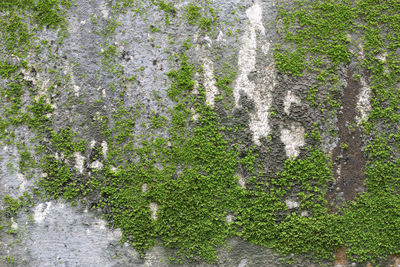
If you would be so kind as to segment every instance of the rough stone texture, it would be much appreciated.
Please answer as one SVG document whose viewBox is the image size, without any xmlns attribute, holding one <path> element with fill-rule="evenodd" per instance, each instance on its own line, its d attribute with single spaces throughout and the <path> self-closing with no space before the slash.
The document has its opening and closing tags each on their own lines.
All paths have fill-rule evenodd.
<svg viewBox="0 0 400 267">
<path fill-rule="evenodd" d="M 256 143 L 261 163 L 267 175 L 274 175 L 287 157 L 301 157 L 305 153 L 302 147 L 311 142 L 310 138 L 304 139 L 304 131 L 311 129 L 313 123 L 325 115 L 315 112 L 307 101 L 299 101 L 306 98 L 310 81 L 316 77 L 290 77 L 276 72 L 273 60 L 273 45 L 278 39 L 276 20 L 276 0 L 217 0 L 213 4 L 223 22 L 214 36 L 199 36 L 195 30 L 182 22 L 172 21 L 169 27 L 164 26 L 164 14 L 145 0 L 138 9 L 145 11 L 141 15 L 131 10 L 124 14 L 113 15 L 107 0 L 79 0 L 67 13 L 69 35 L 54 53 L 59 63 L 55 63 L 45 52 L 28 56 L 29 65 L 36 69 L 35 73 L 24 73 L 25 78 L 42 89 L 40 96 L 56 79 L 56 75 L 48 72 L 47 67 L 57 69 L 68 90 L 55 93 L 49 101 L 55 109 L 53 116 L 55 129 L 69 125 L 90 143 L 91 152 L 85 154 L 75 153 L 73 164 L 80 174 L 101 168 L 101 162 L 92 159 L 92 151 L 98 146 L 106 158 L 109 146 L 102 138 L 96 125 L 105 117 L 109 117 L 116 108 L 115 102 L 122 88 L 128 100 L 125 104 L 129 107 L 143 105 L 143 112 L 134 127 L 136 132 L 147 135 L 141 124 L 154 113 L 168 116 L 167 110 L 174 105 L 167 97 L 168 79 L 166 73 L 175 67 L 169 58 L 170 53 L 177 52 L 188 37 L 192 39 L 194 48 L 190 58 L 203 69 L 196 74 L 197 83 L 205 86 L 208 105 L 214 107 L 223 124 L 243 126 L 232 138 L 240 140 L 240 151 Z M 17 233 L 0 241 L 0 256 L 13 255 L 18 266 L 166 266 L 165 257 L 169 254 L 162 247 L 154 247 L 141 259 L 135 250 L 126 244 L 119 244 L 121 234 L 118 229 L 110 229 L 99 213 L 62 201 L 38 201 L 29 211 L 11 219 L 10 223 Z M 228 240 L 229 251 L 221 250 L 218 266 L 321 266 L 300 258 L 296 263 L 288 264 L 269 249 L 249 244 L 239 239 Z M 18 147 L 3 145 L 0 149 L 0 195 L 20 196 L 23 191 L 34 189 L 34 179 L 28 180 L 18 171 Z M 117 81 L 114 75 L 104 70 L 101 53 L 106 48 L 102 37 L 96 32 L 114 17 L 119 24 L 115 34 L 106 40 L 111 44 L 115 44 L 120 57 L 116 61 L 126 76 L 135 76 L 136 82 L 114 91 L 110 86 Z M 234 101 L 233 110 L 230 114 L 215 98 L 219 93 L 215 81 L 225 63 L 238 69 L 233 92 Z M 362 78 L 358 101 L 354 98 L 359 113 L 357 120 L 364 119 L 369 109 L 369 87 Z M 333 152 L 339 141 L 330 137 L 323 137 L 323 148 L 328 154 Z M 56 47 L 57 33 L 44 28 L 40 36 Z M 26 141 L 33 136 L 28 129 L 17 129 L 17 139 Z M 238 172 L 238 184 L 244 189 L 250 174 Z M 287 199 L 286 204 L 289 209 L 296 209 L 299 205 L 295 200 Z M 151 203 L 152 218 L 156 220 L 157 203 Z M 189 1 L 175 1 L 175 6 L 178 10 L 186 5 Z M 328 123 L 340 128 L 340 122 L 332 117 Z M 225 28 L 229 24 L 234 34 L 228 35 Z M 158 27 L 160 31 L 149 31 L 150 26 Z M 96 24 L 90 17 L 95 15 L 99 16 Z M 233 215 L 227 215 L 227 221 L 235 220 Z M 165 136 L 165 132 L 158 131 L 154 135 Z M 143 193 L 149 190 L 146 183 L 142 188 Z M 78 105 L 79 100 L 93 105 Z M 56 154 L 57 159 L 64 160 L 64 155 Z M 354 107 L 352 120 L 356 119 L 356 111 Z M 163 101 L 156 101 L 155 94 Z M 174 42 L 170 42 L 170 36 L 174 36 Z M 37 177 L 47 174 L 38 172 Z M 209 266 L 204 263 L 196 266 Z"/>
</svg>

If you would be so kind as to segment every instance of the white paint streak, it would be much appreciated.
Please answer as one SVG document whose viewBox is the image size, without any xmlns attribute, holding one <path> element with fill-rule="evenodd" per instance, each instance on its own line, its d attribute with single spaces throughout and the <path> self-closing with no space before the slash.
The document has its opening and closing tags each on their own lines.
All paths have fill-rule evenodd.
<svg viewBox="0 0 400 267">
<path fill-rule="evenodd" d="M 157 203 L 152 202 L 150 203 L 151 215 L 152 219 L 155 220 L 157 219 L 157 215 L 158 205 Z"/>
<path fill-rule="evenodd" d="M 239 264 L 238 267 L 243 267 L 247 266 L 247 259 L 242 259 Z"/>
<path fill-rule="evenodd" d="M 199 116 L 198 112 L 197 114 L 194 108 L 192 106 L 191 111 L 193 121 L 197 121 L 199 117 Z"/>
<path fill-rule="evenodd" d="M 107 157 L 108 145 L 106 141 L 102 141 L 101 145 L 102 147 L 102 153 L 104 158 L 105 158 Z"/>
<path fill-rule="evenodd" d="M 217 41 L 219 42 L 223 41 L 226 42 L 226 41 L 223 37 L 224 35 L 222 31 L 219 31 L 219 33 L 217 37 Z"/>
<path fill-rule="evenodd" d="M 288 209 L 294 209 L 299 207 L 299 203 L 295 201 L 288 199 L 286 199 L 285 202 L 286 206 L 287 204 Z"/>
<path fill-rule="evenodd" d="M 210 37 L 206 35 L 204 38 L 207 42 L 208 47 L 211 47 L 212 43 L 212 41 Z"/>
<path fill-rule="evenodd" d="M 90 149 L 93 149 L 96 143 L 96 141 L 95 140 L 91 140 L 90 144 L 89 145 Z"/>
<path fill-rule="evenodd" d="M 145 182 L 142 186 L 142 192 L 145 193 L 147 192 L 148 188 L 147 182 L 146 184 Z"/>
<path fill-rule="evenodd" d="M 103 18 L 107 19 L 109 16 L 109 11 L 106 5 L 107 4 L 102 4 L 101 6 L 100 4 L 100 9 L 103 16 Z"/>
<path fill-rule="evenodd" d="M 229 215 L 226 216 L 226 220 L 228 223 L 232 223 L 234 221 L 235 217 L 234 216 L 229 214 Z"/>
<path fill-rule="evenodd" d="M 281 131 L 281 140 L 284 144 L 285 146 L 285 150 L 287 157 L 292 158 L 296 158 L 299 154 L 299 148 L 305 144 L 304 137 L 305 132 L 303 127 L 298 123 L 292 123 L 290 127 L 290 129 L 282 128 Z"/>
<path fill-rule="evenodd" d="M 22 182 L 19 185 L 19 190 L 22 194 L 25 190 L 25 187 L 27 183 L 27 181 L 24 176 L 23 174 L 19 173 L 17 173 L 16 177 L 17 175 L 17 178 Z"/>
<path fill-rule="evenodd" d="M 267 42 L 265 42 L 262 46 L 261 48 L 264 54 L 267 54 L 270 50 L 271 43 Z"/>
<path fill-rule="evenodd" d="M 288 116 L 290 113 L 290 108 L 292 103 L 299 104 L 300 104 L 301 101 L 299 97 L 297 97 L 290 89 L 287 93 L 287 94 L 284 99 L 284 111 Z"/>
<path fill-rule="evenodd" d="M 380 61 L 385 62 L 386 62 L 387 55 L 386 51 L 385 53 L 377 55 L 377 57 Z"/>
<path fill-rule="evenodd" d="M 45 203 L 40 203 L 34 210 L 34 219 L 37 223 L 41 223 L 45 218 L 48 214 L 49 214 L 52 203 L 51 202 L 47 202 L 44 204 Z"/>
<path fill-rule="evenodd" d="M 236 175 L 238 178 L 238 182 L 241 188 L 244 189 L 245 187 L 245 180 L 243 176 L 241 174 L 237 173 Z"/>
<path fill-rule="evenodd" d="M 83 173 L 83 169 L 85 157 L 84 157 L 78 152 L 74 152 L 75 162 L 75 168 L 81 173 Z"/>
<path fill-rule="evenodd" d="M 103 220 L 100 219 L 96 220 L 93 224 L 93 228 L 103 230 L 107 229 L 106 228 L 106 222 Z"/>
<path fill-rule="evenodd" d="M 218 88 L 217 88 L 215 79 L 214 74 L 214 68 L 213 63 L 209 58 L 205 57 L 203 61 L 204 77 L 204 84 L 206 92 L 206 104 L 212 107 L 214 106 L 215 101 L 215 97 L 218 93 Z"/>
<path fill-rule="evenodd" d="M 357 110 L 359 114 L 356 117 L 357 124 L 360 125 L 361 121 L 366 119 L 371 109 L 370 99 L 371 93 L 371 89 L 366 82 L 363 76 L 360 80 L 362 86 L 358 96 L 357 106 Z"/>
<path fill-rule="evenodd" d="M 18 225 L 14 220 L 14 218 L 11 218 L 11 227 L 13 230 L 17 230 L 18 229 Z"/>
<path fill-rule="evenodd" d="M 78 97 L 79 96 L 80 88 L 78 85 L 74 84 L 73 87 L 75 95 L 76 96 Z"/>
<path fill-rule="evenodd" d="M 273 64 L 268 67 L 263 74 L 265 78 L 257 85 L 249 80 L 248 76 L 251 72 L 255 71 L 257 48 L 256 30 L 260 31 L 262 38 L 265 38 L 265 30 L 262 24 L 262 8 L 258 0 L 254 5 L 247 9 L 246 13 L 249 20 L 250 24 L 241 39 L 241 46 L 238 57 L 239 74 L 235 85 L 233 94 L 235 99 L 236 106 L 239 107 L 240 91 L 243 91 L 248 97 L 253 98 L 255 105 L 255 113 L 251 115 L 250 128 L 253 133 L 253 141 L 258 145 L 260 145 L 260 137 L 268 135 L 270 130 L 269 121 L 269 110 L 271 103 L 271 92 L 275 84 L 275 69 Z M 270 42 L 265 42 L 262 47 L 263 52 L 266 53 L 269 51 Z"/>
<path fill-rule="evenodd" d="M 249 19 L 252 26 L 252 27 L 261 31 L 262 35 L 265 35 L 265 29 L 262 23 L 262 8 L 259 0 L 256 0 L 255 4 L 248 9 L 246 10 L 246 14 Z"/>
<path fill-rule="evenodd" d="M 308 211 L 302 211 L 301 214 L 301 216 L 306 217 L 309 215 Z"/>
<path fill-rule="evenodd" d="M 90 168 L 94 169 L 99 170 L 103 167 L 103 165 L 100 161 L 96 160 L 97 161 L 92 162 L 90 166 Z"/>
</svg>

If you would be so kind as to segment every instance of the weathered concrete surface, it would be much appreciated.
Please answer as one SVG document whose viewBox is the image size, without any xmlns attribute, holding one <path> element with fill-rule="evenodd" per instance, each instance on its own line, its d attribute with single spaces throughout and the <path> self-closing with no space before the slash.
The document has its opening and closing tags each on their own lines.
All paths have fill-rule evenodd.
<svg viewBox="0 0 400 267">
<path fill-rule="evenodd" d="M 49 101 L 55 109 L 53 116 L 56 130 L 69 124 L 91 144 L 91 149 L 100 146 L 103 156 L 107 156 L 108 146 L 96 127 L 88 127 L 108 116 L 116 109 L 115 100 L 122 89 L 128 100 L 125 104 L 128 108 L 143 105 L 143 112 L 134 127 L 136 132 L 147 135 L 141 124 L 154 113 L 168 116 L 167 110 L 174 105 L 167 97 L 168 79 L 166 73 L 175 67 L 169 56 L 180 49 L 187 38 L 192 39 L 194 48 L 190 57 L 197 65 L 202 67 L 195 76 L 198 84 L 202 84 L 206 89 L 207 103 L 214 108 L 221 118 L 232 116 L 233 120 L 221 121 L 228 125 L 237 124 L 245 127 L 234 137 L 241 140 L 240 149 L 256 145 L 267 175 L 274 175 L 286 158 L 301 157 L 304 153 L 303 147 L 311 140 L 304 138 L 304 133 L 322 116 L 316 113 L 305 100 L 308 92 L 307 86 L 314 77 L 293 78 L 276 72 L 273 60 L 273 45 L 279 38 L 275 24 L 276 0 L 244 0 L 214 1 L 213 7 L 219 10 L 221 24 L 213 36 L 199 36 L 197 30 L 183 22 L 172 19 L 170 27 L 165 26 L 163 13 L 146 1 L 138 5 L 139 14 L 131 10 L 124 14 L 113 14 L 108 1 L 80 0 L 68 12 L 68 36 L 54 54 L 60 61 L 56 65 L 46 52 L 37 55 L 31 54 L 28 58 L 29 64 L 36 69 L 36 73 L 25 73 L 25 79 L 30 80 L 44 91 L 58 79 L 63 79 L 68 89 L 53 95 Z M 1 237 L 0 257 L 13 256 L 18 266 L 166 266 L 165 257 L 169 254 L 162 247 L 154 247 L 141 259 L 136 251 L 125 244 L 119 244 L 120 230 L 108 228 L 100 213 L 60 200 L 36 200 L 35 205 L 27 212 L 23 212 L 10 221 L 12 228 L 18 233 Z M 228 241 L 231 251 L 221 250 L 218 266 L 319 266 L 321 263 L 312 263 L 300 258 L 296 263 L 288 264 L 269 249 L 249 244 L 239 239 L 233 239 Z M 18 170 L 18 152 L 15 146 L 2 145 L 0 149 L 0 195 L 20 196 L 24 190 L 31 190 L 34 186 L 34 179 L 28 181 Z M 226 112 L 216 98 L 220 92 L 216 86 L 216 80 L 225 64 L 233 66 L 238 72 L 234 83 L 233 94 L 234 102 L 232 114 Z M 105 69 L 102 56 L 108 43 L 115 45 L 119 56 L 115 62 L 127 77 L 135 76 L 135 81 L 124 88 L 111 89 L 113 83 L 117 84 L 118 79 Z M 100 162 L 90 158 L 90 154 L 75 153 L 73 165 L 82 174 L 101 168 Z M 369 87 L 362 79 L 357 101 L 358 121 L 366 117 L 369 109 Z M 114 35 L 107 38 L 107 45 L 98 31 L 114 18 L 119 24 Z M 326 137 L 322 142 L 328 154 L 337 147 L 339 140 Z M 58 33 L 44 29 L 39 37 L 56 43 Z M 18 129 L 17 135 L 18 140 L 27 140 L 33 136 L 28 129 Z M 245 189 L 249 173 L 238 173 L 238 184 Z M 296 209 L 300 205 L 294 200 L 288 198 L 285 202 L 289 209 Z M 173 1 L 180 13 L 189 1 Z M 156 219 L 157 203 L 151 203 L 152 218 Z M 57 74 L 48 73 L 49 67 L 59 70 Z M 95 104 L 86 106 L 78 105 L 79 101 Z M 158 27 L 160 31 L 151 31 L 150 26 Z M 57 159 L 64 160 L 64 155 L 56 154 Z M 143 184 L 142 191 L 146 192 L 149 188 Z M 165 131 L 154 134 L 164 136 Z M 226 33 L 229 27 L 234 34 Z M 163 101 L 156 101 L 155 94 Z M 209 266 L 203 263 L 195 266 Z M 337 123 L 333 117 L 333 126 Z M 38 172 L 37 177 L 44 174 Z"/>
</svg>

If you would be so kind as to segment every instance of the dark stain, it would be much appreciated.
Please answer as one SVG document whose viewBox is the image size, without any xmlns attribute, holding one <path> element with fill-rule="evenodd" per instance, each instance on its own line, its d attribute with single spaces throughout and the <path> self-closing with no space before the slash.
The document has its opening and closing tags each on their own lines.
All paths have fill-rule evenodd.
<svg viewBox="0 0 400 267">
<path fill-rule="evenodd" d="M 33 67 L 32 66 L 31 73 L 34 77 L 35 76 L 37 75 L 37 72 L 35 68 Z"/>
<path fill-rule="evenodd" d="M 123 51 L 121 55 L 121 58 L 126 61 L 129 61 L 130 59 L 129 52 L 125 51 Z"/>
<path fill-rule="evenodd" d="M 360 82 L 353 79 L 353 71 L 348 69 L 346 78 L 347 84 L 341 99 L 342 105 L 342 109 L 338 114 L 338 132 L 340 144 L 333 151 L 333 156 L 335 185 L 330 187 L 327 192 L 328 208 L 332 212 L 342 205 L 344 201 L 352 200 L 356 197 L 357 193 L 360 193 L 364 186 L 364 171 L 366 163 L 366 159 L 361 150 L 363 146 L 360 130 L 356 123 L 357 106 L 358 95 L 362 86 Z M 340 191 L 342 196 L 338 198 Z M 341 144 L 346 144 L 344 148 Z M 338 173 L 340 170 L 340 176 Z"/>
</svg>

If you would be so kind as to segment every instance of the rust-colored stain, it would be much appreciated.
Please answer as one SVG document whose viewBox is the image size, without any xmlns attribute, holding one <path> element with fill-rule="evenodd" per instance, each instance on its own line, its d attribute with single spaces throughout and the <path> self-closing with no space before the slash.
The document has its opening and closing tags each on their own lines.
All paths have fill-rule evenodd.
<svg viewBox="0 0 400 267">
<path fill-rule="evenodd" d="M 400 265 L 400 253 L 396 254 L 394 254 L 389 256 L 389 260 L 388 267 L 399 267 Z"/>
<path fill-rule="evenodd" d="M 327 191 L 327 198 L 330 212 L 333 212 L 343 204 L 335 198 L 339 192 L 343 192 L 342 200 L 346 201 L 353 200 L 356 196 L 359 190 L 363 188 L 364 184 L 364 170 L 366 163 L 366 159 L 363 154 L 362 151 L 363 144 L 360 130 L 356 123 L 358 95 L 362 86 L 360 82 L 353 79 L 353 71 L 349 69 L 346 76 L 347 85 L 344 89 L 343 97 L 341 98 L 342 110 L 338 112 L 337 123 L 339 140 L 341 144 L 346 146 L 346 148 L 341 147 L 340 143 L 334 150 L 333 154 L 335 186 Z"/>
<path fill-rule="evenodd" d="M 335 259 L 333 265 L 335 267 L 343 267 L 347 266 L 346 248 L 342 247 L 338 247 L 335 254 Z"/>
</svg>

